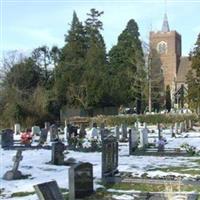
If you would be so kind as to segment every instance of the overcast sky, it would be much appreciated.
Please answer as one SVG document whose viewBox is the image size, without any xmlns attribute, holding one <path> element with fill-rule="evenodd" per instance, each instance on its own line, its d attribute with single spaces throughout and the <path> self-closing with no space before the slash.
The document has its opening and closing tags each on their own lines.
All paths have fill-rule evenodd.
<svg viewBox="0 0 200 200">
<path fill-rule="evenodd" d="M 101 18 L 104 29 L 102 33 L 104 37 L 107 49 L 108 50 L 114 45 L 116 44 L 118 35 L 121 33 L 130 19 L 134 19 L 138 24 L 142 40 L 148 42 L 149 32 L 150 30 L 157 31 L 161 29 L 164 13 L 167 10 L 169 25 L 171 30 L 175 30 L 182 35 L 182 39 L 183 55 L 187 55 L 196 41 L 198 33 L 200 33 L 200 0 L 175 0 L 167 1 L 167 7 L 165 8 L 164 0 L 99 0 L 61 0 L 26 0 L 22 1 L 18 0 L 1 0 L 1 47 L 4 51 L 13 50 L 30 51 L 42 45 L 50 46 L 55 45 L 62 47 L 64 44 L 64 35 L 69 30 L 73 12 L 75 9 L 80 21 L 84 22 L 87 17 L 86 13 L 88 13 L 91 8 L 95 8 L 100 11 L 104 11 L 104 14 Z"/>
</svg>

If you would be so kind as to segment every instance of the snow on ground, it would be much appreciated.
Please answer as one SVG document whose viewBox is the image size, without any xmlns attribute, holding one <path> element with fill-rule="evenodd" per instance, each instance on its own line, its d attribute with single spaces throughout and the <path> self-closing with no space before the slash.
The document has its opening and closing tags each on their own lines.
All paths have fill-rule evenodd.
<svg viewBox="0 0 200 200">
<path fill-rule="evenodd" d="M 18 197 L 12 198 L 10 197 L 12 193 L 19 192 L 30 192 L 34 191 L 33 185 L 34 185 L 52 180 L 56 180 L 60 188 L 68 189 L 68 166 L 56 166 L 47 163 L 51 160 L 51 150 L 46 150 L 42 149 L 38 150 L 27 150 L 22 152 L 23 159 L 20 163 L 19 170 L 24 174 L 30 174 L 31 176 L 27 179 L 8 181 L 2 179 L 3 175 L 7 170 L 11 170 L 13 164 L 12 157 L 16 154 L 16 150 L 5 150 L 1 149 L 0 154 L 1 159 L 0 160 L 0 180 L 1 184 L 0 186 L 0 190 L 3 188 L 2 194 L 0 194 L 0 198 L 5 199 L 19 199 Z M 198 166 L 198 163 L 192 162 L 200 158 L 198 157 L 172 157 L 144 156 L 129 156 L 128 143 L 119 143 L 119 165 L 118 169 L 122 172 L 131 172 L 135 176 L 140 176 L 146 172 L 150 169 L 152 169 L 173 166 L 185 166 L 189 167 Z M 88 153 L 69 151 L 65 155 L 65 159 L 72 157 L 76 159 L 77 161 L 90 162 L 93 164 L 93 168 L 95 180 L 95 188 L 99 187 L 99 181 L 101 177 L 101 152 Z M 200 142 L 200 132 L 191 132 L 182 134 L 188 134 L 188 137 L 196 137 L 194 138 L 171 138 L 168 130 L 164 130 L 164 135 L 168 141 L 167 147 L 178 147 L 185 142 L 194 146 L 198 146 Z M 181 175 L 176 173 L 163 172 L 158 170 L 154 171 L 148 171 L 148 176 L 154 177 L 158 175 L 161 176 L 166 176 L 166 174 Z M 35 194 L 24 197 L 19 197 L 23 200 L 36 200 L 37 196 Z M 122 195 L 121 198 L 128 199 L 134 198 L 132 197 L 128 198 L 128 195 Z"/>
</svg>

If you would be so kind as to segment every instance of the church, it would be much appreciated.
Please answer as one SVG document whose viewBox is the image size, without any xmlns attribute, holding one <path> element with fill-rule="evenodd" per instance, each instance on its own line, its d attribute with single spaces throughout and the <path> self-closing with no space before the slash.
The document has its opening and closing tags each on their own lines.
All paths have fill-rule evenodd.
<svg viewBox="0 0 200 200">
<path fill-rule="evenodd" d="M 191 68 L 191 62 L 188 57 L 186 57 L 182 56 L 182 41 L 181 34 L 179 33 L 175 30 L 170 30 L 170 27 L 168 21 L 167 14 L 165 13 L 161 30 L 156 32 L 155 31 L 151 31 L 149 37 L 149 43 L 150 49 L 154 49 L 158 53 L 160 60 L 161 64 L 161 68 L 163 76 L 163 79 L 165 90 L 167 85 L 170 87 L 171 93 L 172 106 L 179 108 L 183 108 L 184 104 L 183 100 L 183 96 L 185 96 L 187 92 L 186 76 L 188 72 Z"/>
</svg>

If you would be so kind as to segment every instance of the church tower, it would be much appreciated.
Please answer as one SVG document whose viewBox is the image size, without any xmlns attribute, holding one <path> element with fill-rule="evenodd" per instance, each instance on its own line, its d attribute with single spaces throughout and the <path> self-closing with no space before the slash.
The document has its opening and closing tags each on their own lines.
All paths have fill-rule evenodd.
<svg viewBox="0 0 200 200">
<path fill-rule="evenodd" d="M 156 51 L 159 56 L 161 64 L 161 70 L 163 74 L 164 79 L 164 83 L 165 89 L 168 84 L 172 90 L 173 87 L 174 89 L 174 82 L 176 78 L 180 62 L 181 54 L 181 35 L 175 31 L 170 31 L 169 25 L 167 17 L 167 14 L 165 13 L 161 31 L 155 32 L 151 31 L 150 34 L 150 49 L 152 50 L 156 50 Z"/>
</svg>

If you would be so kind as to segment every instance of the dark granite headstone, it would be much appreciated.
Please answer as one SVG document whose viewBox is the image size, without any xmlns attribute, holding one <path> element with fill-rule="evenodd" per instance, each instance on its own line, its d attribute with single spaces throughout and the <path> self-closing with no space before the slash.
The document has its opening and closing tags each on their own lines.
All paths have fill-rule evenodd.
<svg viewBox="0 0 200 200">
<path fill-rule="evenodd" d="M 115 135 L 118 141 L 120 138 L 119 126 L 115 126 Z"/>
<path fill-rule="evenodd" d="M 58 133 L 58 129 L 57 125 L 54 124 L 50 126 L 50 140 L 51 142 L 54 141 L 59 138 Z"/>
<path fill-rule="evenodd" d="M 39 141 L 39 144 L 44 144 L 46 142 L 48 134 L 48 129 L 44 128 L 42 130 L 41 128 L 41 133 Z"/>
<path fill-rule="evenodd" d="M 60 141 L 56 141 L 58 142 L 53 142 L 52 145 L 52 156 L 51 163 L 55 165 L 60 165 L 64 164 L 64 155 L 65 145 Z"/>
<path fill-rule="evenodd" d="M 2 148 L 4 148 L 8 147 L 13 146 L 14 141 L 13 134 L 14 136 L 14 131 L 11 129 L 4 129 L 3 131 L 2 129 L 1 136 L 1 144 Z"/>
<path fill-rule="evenodd" d="M 130 155 L 137 149 L 138 145 L 138 137 L 137 133 L 138 133 L 137 129 L 134 127 L 132 127 L 129 131 L 129 155 Z"/>
<path fill-rule="evenodd" d="M 15 156 L 13 158 L 14 164 L 12 170 L 8 171 L 4 174 L 3 179 L 8 180 L 13 180 L 20 179 L 22 178 L 22 174 L 18 169 L 20 161 L 23 159 L 22 152 L 22 150 L 17 150 L 17 152 Z"/>
<path fill-rule="evenodd" d="M 49 181 L 51 182 L 47 182 L 36 185 L 34 185 L 34 188 L 38 196 L 39 200 L 64 200 L 64 199 L 61 192 L 60 191 L 56 181 Z"/>
<path fill-rule="evenodd" d="M 122 138 L 125 139 L 127 138 L 127 125 L 126 124 L 122 124 L 121 126 L 122 134 Z"/>
<path fill-rule="evenodd" d="M 111 135 L 107 137 L 102 141 L 102 180 L 106 182 L 115 182 L 115 174 L 119 173 L 118 172 L 118 143 L 116 137 L 115 137 Z"/>
<path fill-rule="evenodd" d="M 81 199 L 92 194 L 93 192 L 93 167 L 91 163 L 79 163 L 69 168 L 69 200 Z"/>
</svg>

